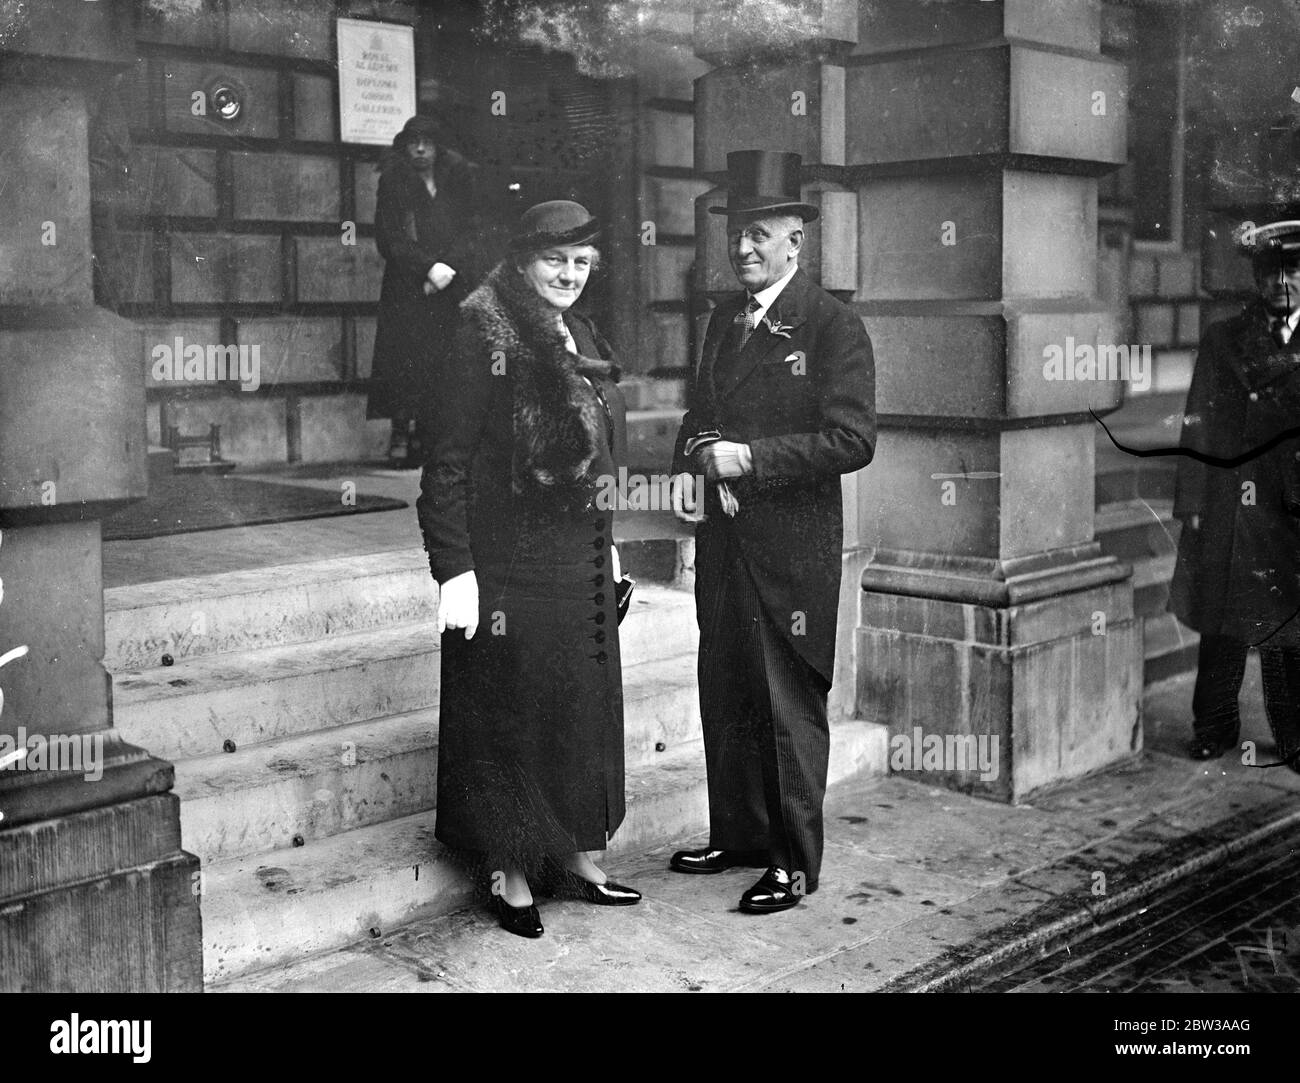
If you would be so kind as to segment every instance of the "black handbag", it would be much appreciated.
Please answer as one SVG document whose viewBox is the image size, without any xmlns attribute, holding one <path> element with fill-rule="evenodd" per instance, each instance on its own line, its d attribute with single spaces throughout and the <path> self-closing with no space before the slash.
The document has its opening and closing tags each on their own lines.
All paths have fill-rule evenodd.
<svg viewBox="0 0 1300 1083">
<path fill-rule="evenodd" d="M 636 581 L 625 575 L 616 583 L 616 599 L 618 623 L 621 625 L 630 608 L 630 601 Z"/>
</svg>

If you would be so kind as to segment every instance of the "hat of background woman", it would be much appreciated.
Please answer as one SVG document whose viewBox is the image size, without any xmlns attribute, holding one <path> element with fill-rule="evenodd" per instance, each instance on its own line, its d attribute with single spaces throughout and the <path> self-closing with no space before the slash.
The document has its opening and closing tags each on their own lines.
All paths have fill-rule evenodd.
<svg viewBox="0 0 1300 1083">
<path fill-rule="evenodd" d="M 565 200 L 554 200 L 538 204 L 525 211 L 509 244 L 511 251 L 518 253 L 561 245 L 589 244 L 598 236 L 601 226 L 581 203 Z"/>
<path fill-rule="evenodd" d="M 1234 240 L 1241 254 L 1253 258 L 1263 258 L 1300 253 L 1300 207 L 1277 208 L 1267 222 L 1259 225 L 1249 221 L 1241 223 L 1234 232 Z"/>
<path fill-rule="evenodd" d="M 409 118 L 399 133 L 395 136 L 392 144 L 394 148 L 400 148 L 407 143 L 422 137 L 428 138 L 437 144 L 440 140 L 441 134 L 441 126 L 437 120 L 430 116 L 418 114 Z"/>
<path fill-rule="evenodd" d="M 744 150 L 727 153 L 727 206 L 709 207 L 711 213 L 733 216 L 767 214 L 796 214 L 806 222 L 819 218 L 819 209 L 813 205 L 800 201 L 802 159 L 799 153 Z"/>
</svg>

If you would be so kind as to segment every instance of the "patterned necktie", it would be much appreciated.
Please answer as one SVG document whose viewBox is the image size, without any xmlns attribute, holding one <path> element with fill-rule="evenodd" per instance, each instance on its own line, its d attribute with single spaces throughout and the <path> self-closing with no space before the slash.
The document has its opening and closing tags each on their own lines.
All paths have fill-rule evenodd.
<svg viewBox="0 0 1300 1083">
<path fill-rule="evenodd" d="M 1287 317 L 1275 317 L 1272 321 L 1271 329 L 1274 340 L 1279 346 L 1284 347 L 1288 345 L 1290 334 L 1290 327 Z"/>
<path fill-rule="evenodd" d="M 757 315 L 760 305 L 756 298 L 751 296 L 745 308 L 737 314 L 733 321 L 733 325 L 737 330 L 735 353 L 739 356 L 757 326 Z"/>
</svg>

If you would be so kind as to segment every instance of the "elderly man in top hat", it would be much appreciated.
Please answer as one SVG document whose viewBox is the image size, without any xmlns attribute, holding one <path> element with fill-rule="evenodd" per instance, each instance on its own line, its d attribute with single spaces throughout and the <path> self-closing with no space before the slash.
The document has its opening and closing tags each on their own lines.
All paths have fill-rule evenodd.
<svg viewBox="0 0 1300 1083">
<path fill-rule="evenodd" d="M 696 601 L 701 637 L 698 671 L 709 793 L 711 836 L 707 848 L 673 854 L 670 867 L 684 873 L 716 873 L 739 865 L 767 869 L 740 900 L 740 909 L 759 914 L 789 909 L 818 887 L 823 845 L 822 809 L 829 757 L 827 702 L 834 664 L 842 543 L 841 477 L 870 463 L 875 443 L 873 348 L 858 316 L 811 280 L 799 266 L 805 223 L 818 218 L 818 208 L 800 201 L 800 155 L 744 150 L 728 154 L 728 205 L 709 209 L 727 217 L 730 263 L 743 290 L 720 303 L 712 315 L 673 457 L 673 507 L 679 518 L 696 522 Z M 704 476 L 703 492 L 695 491 L 695 474 Z"/>
<path fill-rule="evenodd" d="M 1300 770 L 1300 537 L 1300 415 L 1300 213 L 1260 226 L 1245 223 L 1236 234 L 1241 252 L 1251 260 L 1257 296 L 1236 316 L 1212 324 L 1203 335 L 1185 410 L 1174 512 L 1182 525 L 1177 565 L 1171 588 L 1171 607 L 1183 622 L 1201 633 L 1189 755 L 1200 760 L 1216 758 L 1237 744 L 1240 724 L 1238 698 L 1249 648 L 1259 648 L 1266 711 L 1281 760 Z"/>
</svg>

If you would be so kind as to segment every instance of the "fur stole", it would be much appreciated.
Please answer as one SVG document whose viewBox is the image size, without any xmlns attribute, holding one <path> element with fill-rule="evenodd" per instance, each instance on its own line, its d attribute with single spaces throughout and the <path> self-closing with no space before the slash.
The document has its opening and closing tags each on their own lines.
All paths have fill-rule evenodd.
<svg viewBox="0 0 1300 1083">
<path fill-rule="evenodd" d="M 472 321 L 489 351 L 501 351 L 514 383 L 513 419 L 514 449 L 513 487 L 517 493 L 544 493 L 585 502 L 598 484 L 592 464 L 606 438 L 606 407 L 587 379 L 603 376 L 617 380 L 617 370 L 608 360 L 587 358 L 570 353 L 557 322 L 558 311 L 539 296 L 507 260 L 498 264 L 460 306 L 463 314 Z"/>
</svg>

